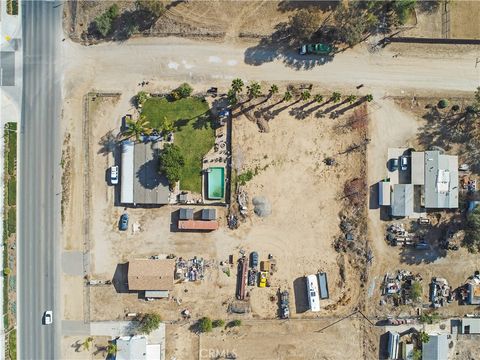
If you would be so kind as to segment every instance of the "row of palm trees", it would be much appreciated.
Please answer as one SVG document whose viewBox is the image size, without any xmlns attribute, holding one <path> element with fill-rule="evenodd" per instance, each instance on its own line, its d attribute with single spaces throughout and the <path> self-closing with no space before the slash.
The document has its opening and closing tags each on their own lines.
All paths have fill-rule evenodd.
<svg viewBox="0 0 480 360">
<path fill-rule="evenodd" d="M 233 80 L 227 95 L 232 105 L 236 104 L 238 101 L 238 95 L 243 92 L 243 89 L 245 85 L 242 79 L 238 78 Z M 339 103 L 343 98 L 345 102 L 352 104 L 359 98 L 355 95 L 351 94 L 344 97 L 340 92 L 333 92 L 327 102 Z M 249 100 L 256 98 L 262 95 L 261 86 L 258 82 L 251 82 L 246 88 L 246 92 Z M 269 89 L 267 98 L 270 98 L 274 95 L 279 93 L 279 89 L 276 84 L 272 84 Z M 309 90 L 305 90 L 300 93 L 300 100 L 307 101 L 311 99 L 312 95 Z M 293 95 L 291 91 L 288 90 L 283 94 L 282 101 L 287 102 L 291 101 L 293 99 Z M 313 97 L 313 102 L 322 103 L 324 99 L 323 95 L 319 94 L 315 94 Z M 363 97 L 363 101 L 371 102 L 373 98 L 372 94 L 368 94 Z"/>
</svg>

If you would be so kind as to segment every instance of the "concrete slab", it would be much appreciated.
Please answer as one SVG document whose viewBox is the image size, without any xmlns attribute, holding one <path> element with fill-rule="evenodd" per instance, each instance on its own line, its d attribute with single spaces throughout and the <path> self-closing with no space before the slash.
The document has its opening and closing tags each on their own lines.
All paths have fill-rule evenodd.
<svg viewBox="0 0 480 360">
<path fill-rule="evenodd" d="M 0 86 L 15 86 L 15 52 L 11 51 L 0 51 Z"/>
</svg>

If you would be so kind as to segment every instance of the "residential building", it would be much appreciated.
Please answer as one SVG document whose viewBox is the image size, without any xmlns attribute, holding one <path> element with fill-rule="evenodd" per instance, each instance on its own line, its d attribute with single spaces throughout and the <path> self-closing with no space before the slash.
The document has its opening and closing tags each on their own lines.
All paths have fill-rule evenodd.
<svg viewBox="0 0 480 360">
<path fill-rule="evenodd" d="M 163 291 L 168 296 L 169 291 L 173 290 L 174 271 L 175 265 L 175 260 L 171 259 L 156 260 L 154 259 L 137 259 L 129 262 L 128 267 L 128 288 L 132 291 L 145 291 L 148 298 L 148 291 Z M 162 296 L 149 296 L 152 297 L 164 297 Z M 156 293 L 151 293 L 152 295 Z"/>
<path fill-rule="evenodd" d="M 447 334 L 429 334 L 429 341 L 422 344 L 422 360 L 448 360 L 448 350 L 449 352 Z"/>
</svg>

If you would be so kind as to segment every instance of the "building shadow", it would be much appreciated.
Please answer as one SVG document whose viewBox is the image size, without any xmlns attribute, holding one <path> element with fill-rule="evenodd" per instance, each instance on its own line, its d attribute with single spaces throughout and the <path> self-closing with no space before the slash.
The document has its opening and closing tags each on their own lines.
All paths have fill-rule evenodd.
<svg viewBox="0 0 480 360">
<path fill-rule="evenodd" d="M 117 293 L 134 293 L 133 291 L 129 291 L 128 284 L 128 263 L 129 262 L 121 264 L 117 264 L 114 275 L 112 281 L 112 282 Z"/>
<path fill-rule="evenodd" d="M 400 262 L 410 265 L 428 264 L 433 262 L 441 258 L 446 257 L 447 253 L 446 250 L 434 247 L 430 244 L 429 248 L 425 250 L 421 250 L 413 247 L 402 247 L 400 254 Z"/>
<path fill-rule="evenodd" d="M 378 358 L 381 360 L 388 359 L 388 341 L 389 335 L 388 337 L 388 332 L 385 333 L 379 336 Z"/>
<path fill-rule="evenodd" d="M 372 209 L 377 209 L 380 207 L 379 204 L 379 182 L 369 186 L 369 209 L 374 210 Z"/>
<path fill-rule="evenodd" d="M 297 314 L 302 313 L 303 313 L 309 310 L 309 306 L 307 292 L 306 282 L 305 277 L 299 277 L 294 280 L 293 285 L 295 301 L 295 310 Z"/>
<path fill-rule="evenodd" d="M 170 228 L 170 232 L 179 232 L 178 223 L 180 216 L 180 209 L 179 209 L 172 212 L 171 213 Z"/>
</svg>

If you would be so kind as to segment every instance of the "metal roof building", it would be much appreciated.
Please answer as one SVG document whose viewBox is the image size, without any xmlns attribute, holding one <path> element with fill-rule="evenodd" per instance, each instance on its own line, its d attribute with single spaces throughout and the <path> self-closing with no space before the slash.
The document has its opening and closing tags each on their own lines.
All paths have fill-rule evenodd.
<svg viewBox="0 0 480 360">
<path fill-rule="evenodd" d="M 209 208 L 207 209 L 202 209 L 201 214 L 201 219 L 204 220 L 215 220 L 216 218 L 216 210 L 214 209 Z"/>
<path fill-rule="evenodd" d="M 480 284 L 470 283 L 468 285 L 468 292 L 467 303 L 470 305 L 480 305 Z"/>
<path fill-rule="evenodd" d="M 447 334 L 429 334 L 429 341 L 422 344 L 422 360 L 448 360 L 448 343 Z"/>
<path fill-rule="evenodd" d="M 463 334 L 480 334 L 480 318 L 462 318 L 460 321 L 461 324 L 460 329 L 460 333 Z"/>
<path fill-rule="evenodd" d="M 393 187 L 391 206 L 391 216 L 396 217 L 404 217 L 411 216 L 414 211 L 414 199 L 413 184 L 395 184 Z"/>
<path fill-rule="evenodd" d="M 115 358 L 117 360 L 147 360 L 147 338 L 144 336 L 133 336 L 129 337 L 125 336 L 117 339 L 116 342 L 117 348 L 117 352 Z"/>
<path fill-rule="evenodd" d="M 120 200 L 122 204 L 157 204 L 161 205 L 170 203 L 170 188 L 167 179 L 158 170 L 158 149 L 155 148 L 157 143 L 134 143 L 131 141 L 127 140 L 122 143 L 121 169 L 121 195 Z"/>
<path fill-rule="evenodd" d="M 179 219 L 182 220 L 189 220 L 193 219 L 194 215 L 194 210 L 189 208 L 181 208 L 179 211 Z"/>
<path fill-rule="evenodd" d="M 456 156 L 440 154 L 440 151 L 425 151 L 424 163 L 425 181 L 425 208 L 458 208 L 458 157 Z"/>
</svg>

